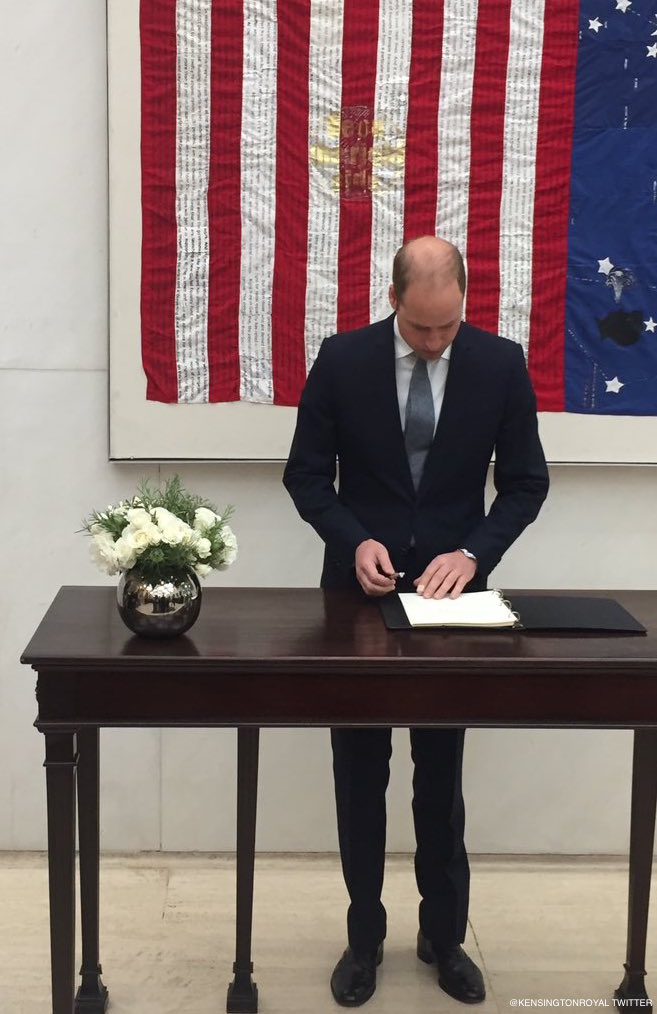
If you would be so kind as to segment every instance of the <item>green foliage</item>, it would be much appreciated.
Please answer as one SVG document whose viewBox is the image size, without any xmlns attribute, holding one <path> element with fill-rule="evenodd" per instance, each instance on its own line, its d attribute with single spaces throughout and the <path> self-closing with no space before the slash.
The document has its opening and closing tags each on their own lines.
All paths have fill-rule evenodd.
<svg viewBox="0 0 657 1014">
<path fill-rule="evenodd" d="M 163 507 L 191 526 L 194 520 L 195 511 L 200 507 L 204 507 L 218 514 L 217 507 L 207 499 L 187 491 L 184 487 L 181 478 L 176 474 L 166 482 L 164 488 L 152 488 L 148 480 L 143 480 L 139 483 L 135 506 L 144 506 L 147 510 L 156 507 Z M 227 507 L 222 516 L 222 520 L 226 521 L 233 511 L 233 507 Z"/>
</svg>

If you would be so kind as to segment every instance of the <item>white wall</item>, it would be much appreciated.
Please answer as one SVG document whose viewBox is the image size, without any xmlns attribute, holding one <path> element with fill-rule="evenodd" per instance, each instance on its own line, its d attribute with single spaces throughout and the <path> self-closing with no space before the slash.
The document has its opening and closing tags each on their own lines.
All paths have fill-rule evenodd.
<svg viewBox="0 0 657 1014">
<path fill-rule="evenodd" d="M 92 568 L 78 522 L 90 509 L 132 492 L 141 475 L 159 478 L 173 471 L 107 462 L 107 294 L 105 16 L 103 0 L 34 0 L 5 9 L 0 59 L 3 212 L 0 239 L 0 416 L 3 560 L 0 595 L 0 848 L 43 848 L 45 840 L 45 787 L 42 738 L 31 728 L 36 712 L 33 672 L 17 660 L 60 583 L 98 584 L 105 580 Z M 469 732 L 466 762 L 469 845 L 472 851 L 621 852 L 627 847 L 631 735 L 624 732 L 490 731 Z M 119 849 L 233 849 L 235 738 L 233 731 L 127 731 L 102 733 L 102 822 L 104 847 Z M 551 497 L 541 516 L 496 571 L 496 582 L 507 587 L 652 588 L 657 564 L 654 499 L 655 473 L 651 468 L 570 468 L 553 469 Z M 188 485 L 220 503 L 233 502 L 241 553 L 236 565 L 210 582 L 240 585 L 316 585 L 321 553 L 316 536 L 297 519 L 280 483 L 282 465 L 186 465 L 178 470 Z M 323 850 L 336 848 L 328 736 L 324 731 L 263 732 L 258 845 L 262 849 Z M 390 849 L 412 848 L 407 735 L 399 731 L 389 796 Z"/>
</svg>

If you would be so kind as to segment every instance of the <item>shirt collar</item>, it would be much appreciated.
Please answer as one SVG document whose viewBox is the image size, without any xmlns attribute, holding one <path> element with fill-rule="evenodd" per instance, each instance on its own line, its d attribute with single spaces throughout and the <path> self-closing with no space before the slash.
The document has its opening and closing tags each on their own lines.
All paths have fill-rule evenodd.
<svg viewBox="0 0 657 1014">
<path fill-rule="evenodd" d="M 396 313 L 393 320 L 394 338 L 395 359 L 401 359 L 411 354 L 415 355 L 414 350 L 408 344 L 402 336 L 400 331 Z M 439 359 L 445 360 L 449 360 L 451 356 L 451 342 Z"/>
</svg>

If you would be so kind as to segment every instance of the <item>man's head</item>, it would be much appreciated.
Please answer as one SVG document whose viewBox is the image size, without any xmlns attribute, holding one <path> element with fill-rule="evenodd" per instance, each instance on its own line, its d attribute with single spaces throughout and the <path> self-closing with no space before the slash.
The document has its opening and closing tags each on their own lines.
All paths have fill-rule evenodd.
<svg viewBox="0 0 657 1014">
<path fill-rule="evenodd" d="M 397 314 L 398 325 L 403 338 L 418 355 L 430 360 L 439 358 L 455 337 L 461 324 L 465 289 L 465 271 L 461 255 L 457 248 L 446 241 L 433 236 L 423 236 L 409 241 L 398 250 L 393 263 L 393 280 L 389 290 L 390 304 Z"/>
</svg>

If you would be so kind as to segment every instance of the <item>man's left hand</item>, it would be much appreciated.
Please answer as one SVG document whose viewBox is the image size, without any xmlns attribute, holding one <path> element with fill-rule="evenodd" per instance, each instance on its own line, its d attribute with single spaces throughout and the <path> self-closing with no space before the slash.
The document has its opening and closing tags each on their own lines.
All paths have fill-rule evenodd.
<svg viewBox="0 0 657 1014">
<path fill-rule="evenodd" d="M 420 576 L 414 582 L 418 593 L 425 598 L 432 598 L 439 599 L 444 597 L 457 598 L 461 593 L 468 582 L 474 577 L 477 567 L 476 561 L 466 557 L 464 553 L 457 551 L 436 556 L 428 565 Z"/>
</svg>

